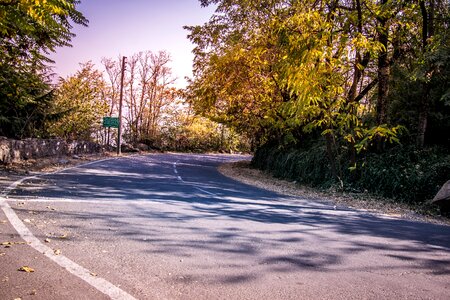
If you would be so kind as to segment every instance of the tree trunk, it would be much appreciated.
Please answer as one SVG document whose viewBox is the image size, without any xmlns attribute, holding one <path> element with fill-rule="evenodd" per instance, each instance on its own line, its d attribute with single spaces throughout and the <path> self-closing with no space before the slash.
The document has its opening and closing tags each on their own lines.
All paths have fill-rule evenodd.
<svg viewBox="0 0 450 300">
<path fill-rule="evenodd" d="M 384 18 L 380 23 L 380 28 L 379 33 L 378 40 L 385 48 L 383 52 L 379 54 L 378 61 L 378 87 L 377 110 L 377 125 L 387 124 L 387 111 L 389 88 L 389 83 L 390 69 L 387 49 L 388 45 L 388 28 L 386 28 L 386 21 Z"/>
<path fill-rule="evenodd" d="M 378 22 L 379 28 L 377 31 L 378 37 L 378 41 L 384 48 L 380 54 L 379 52 L 377 68 L 378 67 L 377 73 L 378 81 L 378 93 L 376 109 L 376 120 L 378 125 L 386 124 L 388 121 L 388 102 L 389 86 L 390 68 L 388 54 L 388 42 L 389 36 L 388 19 L 384 16 L 378 16 Z M 377 137 L 377 150 L 380 151 L 383 149 L 384 145 L 383 141 L 381 137 Z M 381 0 L 381 6 L 385 5 L 389 1 L 385 0 Z"/>
<path fill-rule="evenodd" d="M 428 115 L 430 98 L 429 91 L 430 89 L 429 84 L 425 83 L 423 85 L 423 94 L 420 101 L 419 111 L 418 124 L 418 132 L 416 142 L 417 147 L 422 149 L 425 143 L 425 135 L 427 127 Z"/>
<path fill-rule="evenodd" d="M 338 176 L 337 173 L 336 162 L 336 158 L 335 158 L 333 149 L 334 149 L 333 137 L 331 133 L 328 133 L 325 135 L 326 139 L 326 144 L 327 154 L 329 159 L 331 172 L 332 174 L 332 176 L 335 180 Z"/>
<path fill-rule="evenodd" d="M 430 84 L 425 81 L 422 85 L 422 96 L 420 100 L 419 106 L 418 127 L 418 131 L 416 141 L 416 146 L 419 148 L 423 148 L 425 143 L 425 135 L 427 127 L 429 110 L 430 102 Z M 430 2 L 430 8 L 428 13 L 425 5 L 425 1 L 419 1 L 421 11 L 422 19 L 422 51 L 423 55 L 426 55 L 427 47 L 428 43 L 428 39 L 433 36 L 434 32 L 434 25 L 433 21 L 434 17 L 434 1 L 432 0 Z M 431 68 L 424 77 L 428 77 L 432 72 Z M 427 78 L 423 79 L 427 81 Z"/>
</svg>

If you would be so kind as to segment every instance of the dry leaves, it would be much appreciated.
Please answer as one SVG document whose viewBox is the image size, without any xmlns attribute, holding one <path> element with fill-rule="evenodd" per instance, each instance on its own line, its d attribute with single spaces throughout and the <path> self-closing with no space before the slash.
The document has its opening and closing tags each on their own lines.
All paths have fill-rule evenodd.
<svg viewBox="0 0 450 300">
<path fill-rule="evenodd" d="M 35 272 L 35 270 L 27 266 L 22 266 L 22 267 L 18 269 L 18 271 L 27 272 L 25 273 L 30 273 Z"/>
<path fill-rule="evenodd" d="M 4 242 L 0 243 L 1 246 L 5 246 L 5 248 L 10 248 L 14 245 L 19 245 L 28 244 L 25 242 L 13 242 L 7 241 L 9 242 Z"/>
</svg>

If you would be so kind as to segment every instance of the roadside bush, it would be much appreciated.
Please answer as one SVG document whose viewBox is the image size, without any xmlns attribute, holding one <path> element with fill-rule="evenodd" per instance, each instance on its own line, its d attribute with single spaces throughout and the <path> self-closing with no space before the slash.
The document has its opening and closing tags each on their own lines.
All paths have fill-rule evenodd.
<svg viewBox="0 0 450 300">
<path fill-rule="evenodd" d="M 399 146 L 380 154 L 372 153 L 358 157 L 356 169 L 350 170 L 348 161 L 345 154 L 336 159 L 337 165 L 341 166 L 342 184 L 345 191 L 360 192 L 368 192 L 372 194 L 389 198 L 406 203 L 417 204 L 433 198 L 443 184 L 450 179 L 450 154 L 448 149 L 436 147 L 418 150 L 412 146 L 405 147 Z M 275 146 L 264 146 L 256 151 L 252 163 L 254 167 L 267 171 L 279 178 L 294 180 L 300 183 L 321 188 L 328 188 L 338 183 L 331 175 L 329 160 L 326 154 L 326 150 L 323 144 L 318 143 L 305 149 L 283 148 Z"/>
<path fill-rule="evenodd" d="M 268 171 L 278 178 L 294 180 L 300 183 L 326 188 L 331 186 L 334 181 L 331 174 L 329 160 L 327 159 L 325 146 L 321 144 L 317 144 L 308 149 L 282 148 L 274 146 L 263 146 L 256 151 L 252 161 L 252 165 L 257 168 Z"/>
<path fill-rule="evenodd" d="M 378 195 L 409 203 L 419 203 L 433 198 L 443 184 L 450 179 L 450 153 L 443 148 L 435 147 L 422 150 L 418 150 L 413 147 L 402 147 L 400 146 L 389 150 L 382 154 L 370 154 L 360 160 L 359 165 L 356 172 L 360 173 L 356 176 L 357 180 L 349 184 L 359 190 L 365 190 Z"/>
</svg>

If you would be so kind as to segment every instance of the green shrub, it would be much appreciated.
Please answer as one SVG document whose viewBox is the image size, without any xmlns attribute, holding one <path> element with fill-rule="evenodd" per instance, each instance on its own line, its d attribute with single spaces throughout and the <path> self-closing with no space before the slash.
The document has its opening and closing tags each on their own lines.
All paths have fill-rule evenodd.
<svg viewBox="0 0 450 300">
<path fill-rule="evenodd" d="M 413 147 L 403 147 L 399 146 L 381 154 L 370 154 L 362 158 L 359 163 L 357 180 L 348 184 L 360 190 L 366 190 L 374 194 L 398 200 L 409 203 L 419 203 L 428 199 L 432 199 L 439 189 L 446 181 L 450 179 L 450 155 L 447 150 L 441 148 L 435 147 L 422 150 L 418 150 Z"/>
<path fill-rule="evenodd" d="M 307 150 L 303 149 L 287 149 L 271 146 L 264 146 L 257 150 L 252 161 L 252 165 L 259 169 L 266 170 L 273 174 L 275 177 L 294 180 L 300 183 L 322 187 L 328 187 L 334 182 L 330 170 L 329 160 L 327 159 L 325 146 L 321 144 L 316 144 Z"/>
<path fill-rule="evenodd" d="M 336 158 L 337 165 L 341 166 L 342 182 L 345 191 L 368 192 L 372 194 L 394 199 L 407 203 L 417 204 L 433 198 L 443 184 L 450 179 L 450 154 L 448 149 L 436 147 L 418 150 L 411 146 L 407 147 L 398 146 L 380 154 L 371 153 L 358 157 L 356 169 L 350 171 L 347 155 L 343 154 L 341 158 Z M 266 145 L 256 151 L 252 163 L 254 167 L 267 171 L 279 178 L 294 180 L 300 183 L 321 188 L 328 188 L 337 182 L 332 176 L 325 146 L 319 142 L 302 150 L 294 147 L 288 148 Z"/>
</svg>

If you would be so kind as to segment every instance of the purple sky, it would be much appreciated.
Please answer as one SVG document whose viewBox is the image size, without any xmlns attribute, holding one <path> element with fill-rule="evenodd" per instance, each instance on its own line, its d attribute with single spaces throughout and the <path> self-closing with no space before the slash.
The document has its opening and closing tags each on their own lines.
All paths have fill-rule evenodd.
<svg viewBox="0 0 450 300">
<path fill-rule="evenodd" d="M 58 48 L 51 57 L 55 62 L 54 70 L 59 76 L 64 77 L 75 73 L 79 68 L 79 63 L 91 60 L 102 71 L 101 58 L 106 57 L 116 58 L 120 55 L 129 56 L 140 51 L 150 50 L 154 52 L 165 50 L 171 54 L 172 58 L 171 66 L 174 74 L 178 79 L 176 86 L 185 87 L 184 76 L 191 76 L 192 61 L 193 57 L 192 52 L 193 46 L 187 38 L 188 32 L 181 27 L 185 25 L 200 25 L 207 21 L 213 13 L 213 7 L 201 8 L 198 0 L 82 0 L 78 8 L 89 20 L 89 27 L 75 26 L 73 31 L 77 36 L 71 40 L 73 47 Z"/>
</svg>

